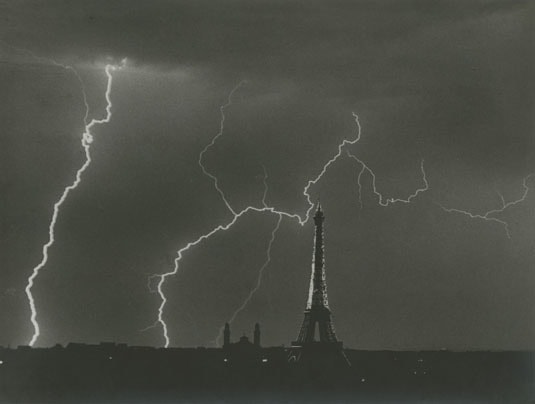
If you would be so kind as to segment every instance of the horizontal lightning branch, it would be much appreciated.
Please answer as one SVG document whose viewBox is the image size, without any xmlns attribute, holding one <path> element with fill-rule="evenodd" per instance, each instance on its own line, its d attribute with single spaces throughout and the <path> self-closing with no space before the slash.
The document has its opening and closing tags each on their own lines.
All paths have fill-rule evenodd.
<svg viewBox="0 0 535 404">
<path fill-rule="evenodd" d="M 361 180 L 364 173 L 368 172 L 372 178 L 372 192 L 379 198 L 378 202 L 380 206 L 386 207 L 394 203 L 403 203 L 408 204 L 421 193 L 426 191 L 429 189 L 429 185 L 424 167 L 424 159 L 421 160 L 420 168 L 422 175 L 422 179 L 424 186 L 415 190 L 416 191 L 406 198 L 385 198 L 382 193 L 379 192 L 376 185 L 376 176 L 369 166 L 367 165 L 360 159 L 351 153 L 347 152 L 348 156 L 356 161 L 362 166 L 357 177 L 359 201 L 361 208 L 363 207 L 362 196 L 362 185 Z"/>
<path fill-rule="evenodd" d="M 481 214 L 477 214 L 466 210 L 446 207 L 439 203 L 435 202 L 443 211 L 450 213 L 455 213 L 463 215 L 471 219 L 476 219 L 500 224 L 504 228 L 507 238 L 511 239 L 509 223 L 494 216 L 501 213 L 502 213 L 511 207 L 519 204 L 525 201 L 529 193 L 529 189 L 527 182 L 535 173 L 532 173 L 523 178 L 522 186 L 523 188 L 523 192 L 520 198 L 506 203 L 504 197 L 499 192 L 498 194 L 502 203 L 502 207 L 498 209 L 493 209 Z"/>
</svg>

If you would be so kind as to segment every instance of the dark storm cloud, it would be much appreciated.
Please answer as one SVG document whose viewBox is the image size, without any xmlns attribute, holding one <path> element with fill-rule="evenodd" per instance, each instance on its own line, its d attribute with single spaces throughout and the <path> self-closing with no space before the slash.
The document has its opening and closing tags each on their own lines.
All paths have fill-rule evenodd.
<svg viewBox="0 0 535 404">
<path fill-rule="evenodd" d="M 106 1 L 74 2 L 56 1 L 7 2 L 1 36 L 7 43 L 34 50 L 40 54 L 72 61 L 100 61 L 107 56 L 119 60 L 126 56 L 134 63 L 151 65 L 156 68 L 190 67 L 209 70 L 211 76 L 222 76 L 236 80 L 246 78 L 265 83 L 268 87 L 277 82 L 298 83 L 304 97 L 319 96 L 349 105 L 366 98 L 410 97 L 419 96 L 424 104 L 434 103 L 431 109 L 462 121 L 466 118 L 480 120 L 482 116 L 494 117 L 497 113 L 486 100 L 499 95 L 505 107 L 532 109 L 531 87 L 523 82 L 533 66 L 532 13 L 528 2 L 492 1 L 357 1 L 314 2 L 282 1 L 155 1 Z M 434 122 L 442 116 L 429 116 Z M 469 108 L 486 108 L 479 112 Z M 512 93 L 499 93 L 508 88 Z"/>
<path fill-rule="evenodd" d="M 2 36 L 5 40 L 23 47 L 33 47 L 56 56 L 64 55 L 92 59 L 108 55 L 118 57 L 128 56 L 135 61 L 157 65 L 204 65 L 234 68 L 240 70 L 280 68 L 281 63 L 298 70 L 293 75 L 310 75 L 311 70 L 346 66 L 345 70 L 353 68 L 353 62 L 382 52 L 390 40 L 404 47 L 403 40 L 438 25 L 451 24 L 458 25 L 475 18 L 479 19 L 492 14 L 504 14 L 525 9 L 528 3 L 500 1 L 440 1 L 436 2 L 416 1 L 303 2 L 293 1 L 193 1 L 107 1 L 75 2 L 55 1 L 21 1 L 4 4 Z M 282 69 L 276 69 L 276 74 L 293 73 Z"/>
<path fill-rule="evenodd" d="M 395 107 L 421 110 L 420 125 L 426 137 L 435 135 L 447 148 L 480 150 L 469 158 L 484 163 L 488 154 L 503 147 L 501 132 L 518 138 L 518 150 L 510 150 L 513 154 L 522 152 L 529 142 L 524 135 L 530 128 L 525 116 L 533 111 L 532 83 L 533 59 L 533 9 L 528 2 L 492 1 L 408 1 L 311 2 L 285 1 L 197 1 L 101 1 L 81 2 L 57 1 L 7 2 L 1 36 L 7 43 L 34 50 L 40 54 L 70 61 L 99 61 L 108 56 L 118 60 L 126 56 L 134 63 L 160 68 L 189 67 L 210 72 L 208 78 L 222 77 L 226 80 L 250 79 L 270 87 L 292 85 L 297 86 L 301 98 L 320 97 L 349 109 L 360 106 L 363 100 L 378 99 L 388 105 L 391 98 L 399 100 Z M 465 132 L 475 130 L 481 133 L 467 136 Z M 395 127 L 384 128 L 392 133 Z M 511 158 L 498 156 L 498 160 Z"/>
</svg>

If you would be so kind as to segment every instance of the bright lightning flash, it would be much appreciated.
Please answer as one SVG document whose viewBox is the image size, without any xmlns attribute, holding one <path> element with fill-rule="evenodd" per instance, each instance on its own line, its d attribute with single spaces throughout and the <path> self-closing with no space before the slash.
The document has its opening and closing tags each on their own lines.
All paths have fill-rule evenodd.
<svg viewBox="0 0 535 404">
<path fill-rule="evenodd" d="M 481 214 L 476 214 L 469 211 L 453 208 L 448 208 L 436 202 L 437 205 L 446 212 L 451 213 L 456 213 L 464 215 L 472 219 L 477 219 L 500 224 L 504 229 L 507 237 L 511 239 L 509 223 L 494 216 L 501 213 L 502 213 L 509 208 L 525 201 L 529 192 L 529 188 L 527 182 L 535 173 L 532 173 L 523 178 L 522 186 L 523 188 L 523 192 L 520 198 L 506 203 L 505 199 L 501 193 L 498 194 L 502 203 L 502 207 L 498 209 L 493 209 Z"/>
<path fill-rule="evenodd" d="M 125 60 L 119 65 L 113 65 L 109 64 L 105 66 L 105 71 L 107 78 L 107 85 L 105 94 L 106 104 L 106 114 L 104 118 L 100 119 L 93 119 L 87 124 L 87 117 L 89 112 L 89 108 L 86 99 L 85 90 L 84 93 L 84 100 L 86 108 L 85 128 L 81 138 L 81 144 L 84 149 L 85 155 L 85 160 L 81 167 L 77 170 L 73 182 L 64 189 L 62 194 L 53 207 L 53 212 L 48 230 L 49 237 L 47 243 L 42 246 L 42 260 L 37 266 L 33 268 L 31 275 L 28 279 L 25 291 L 28 299 L 31 312 L 31 321 L 34 331 L 29 344 L 31 347 L 35 344 L 40 335 L 40 327 L 37 318 L 37 312 L 34 298 L 32 293 L 32 289 L 41 269 L 47 264 L 49 250 L 55 242 L 55 228 L 61 207 L 69 196 L 70 192 L 77 188 L 81 181 L 82 175 L 91 163 L 91 158 L 90 149 L 94 138 L 91 132 L 94 126 L 108 123 L 111 119 L 112 115 L 112 109 L 111 94 L 113 77 L 111 72 L 121 69 L 124 65 L 126 61 Z M 80 78 L 75 69 L 69 66 L 65 66 L 55 63 L 55 65 L 61 66 L 73 71 L 80 80 Z"/>
<path fill-rule="evenodd" d="M 158 314 L 157 321 L 150 328 L 160 324 L 162 328 L 166 349 L 170 343 L 167 324 L 164 319 L 164 311 L 167 301 L 163 288 L 166 280 L 178 273 L 179 265 L 184 253 L 220 232 L 225 231 L 232 227 L 239 218 L 251 212 L 269 212 L 279 216 L 279 221 L 272 233 L 272 237 L 268 247 L 267 259 L 261 269 L 256 287 L 252 290 L 249 296 L 235 313 L 234 317 L 246 306 L 252 296 L 258 288 L 261 281 L 263 271 L 269 264 L 271 249 L 276 232 L 283 217 L 296 220 L 302 227 L 309 221 L 311 211 L 314 207 L 310 193 L 310 188 L 319 182 L 330 166 L 340 158 L 346 146 L 356 144 L 361 138 L 361 127 L 357 113 L 353 113 L 357 129 L 357 136 L 351 140 L 344 139 L 338 146 L 336 154 L 324 164 L 318 175 L 308 181 L 304 188 L 302 193 L 308 205 L 304 217 L 298 214 L 275 209 L 267 204 L 266 199 L 267 189 L 263 192 L 262 207 L 249 206 L 238 212 L 232 209 L 224 193 L 218 185 L 217 177 L 206 170 L 202 164 L 202 156 L 215 142 L 223 133 L 225 115 L 224 111 L 232 102 L 231 98 L 234 93 L 243 83 L 243 81 L 230 92 L 228 102 L 220 108 L 221 116 L 220 132 L 214 137 L 209 145 L 202 150 L 199 159 L 199 163 L 204 174 L 212 179 L 217 190 L 229 210 L 233 215 L 232 219 L 226 224 L 217 226 L 210 231 L 193 240 L 177 251 L 177 255 L 174 261 L 174 268 L 170 271 L 162 274 L 152 275 L 150 279 L 159 278 L 156 289 L 160 298 L 161 302 L 158 308 Z M 417 191 L 406 200 L 398 199 L 387 200 L 385 207 L 390 203 L 401 202 L 408 203 L 421 192 L 429 188 L 426 181 L 426 188 Z M 266 171 L 263 183 L 266 187 Z M 372 175 L 372 171 L 368 169 Z"/>
</svg>

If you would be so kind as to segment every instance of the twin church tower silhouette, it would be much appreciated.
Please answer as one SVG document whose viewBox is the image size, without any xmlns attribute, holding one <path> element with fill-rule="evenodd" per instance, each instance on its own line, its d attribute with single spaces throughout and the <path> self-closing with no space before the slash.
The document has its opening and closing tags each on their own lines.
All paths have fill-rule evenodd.
<svg viewBox="0 0 535 404">
<path fill-rule="evenodd" d="M 291 343 L 291 347 L 288 352 L 288 362 L 323 362 L 326 358 L 330 361 L 340 362 L 346 365 L 350 364 L 343 351 L 343 343 L 337 339 L 328 301 L 325 264 L 324 243 L 324 231 L 323 226 L 325 218 L 320 202 L 318 202 L 314 217 L 315 229 L 311 274 L 308 297 L 304 314 L 304 318 L 297 339 Z M 224 330 L 224 349 L 228 349 L 232 346 L 248 346 L 260 348 L 260 328 L 258 322 L 255 326 L 254 333 L 254 343 L 251 344 L 246 336 L 242 336 L 239 342 L 231 345 L 230 338 L 230 325 L 226 322 Z"/>
</svg>

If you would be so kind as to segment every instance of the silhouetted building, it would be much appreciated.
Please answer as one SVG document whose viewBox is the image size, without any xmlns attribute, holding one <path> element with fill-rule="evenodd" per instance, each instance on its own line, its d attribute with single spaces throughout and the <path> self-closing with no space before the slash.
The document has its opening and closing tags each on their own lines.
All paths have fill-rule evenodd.
<svg viewBox="0 0 535 404">
<path fill-rule="evenodd" d="M 230 342 L 230 325 L 226 322 L 224 330 L 224 339 L 223 350 L 225 354 L 224 362 L 230 365 L 252 365 L 261 361 L 260 331 L 260 327 L 258 323 L 255 324 L 254 331 L 254 342 L 251 342 L 244 333 L 237 342 Z"/>
<path fill-rule="evenodd" d="M 320 358 L 338 361 L 343 358 L 342 364 L 350 364 L 343 351 L 342 342 L 337 339 L 328 302 L 324 252 L 324 238 L 323 223 L 325 219 L 320 203 L 318 203 L 314 218 L 315 226 L 315 233 L 312 266 L 312 271 L 307 302 L 303 321 L 296 341 L 293 341 L 289 356 L 289 361 L 301 361 L 304 354 L 311 360 Z"/>
<path fill-rule="evenodd" d="M 240 337 L 239 341 L 234 343 L 230 341 L 231 332 L 229 323 L 227 322 L 224 327 L 224 339 L 223 348 L 227 348 L 238 345 L 242 346 L 249 345 L 253 345 L 258 348 L 260 348 L 261 334 L 259 322 L 255 324 L 253 335 L 253 343 L 251 343 L 249 339 L 245 334 Z"/>
</svg>

